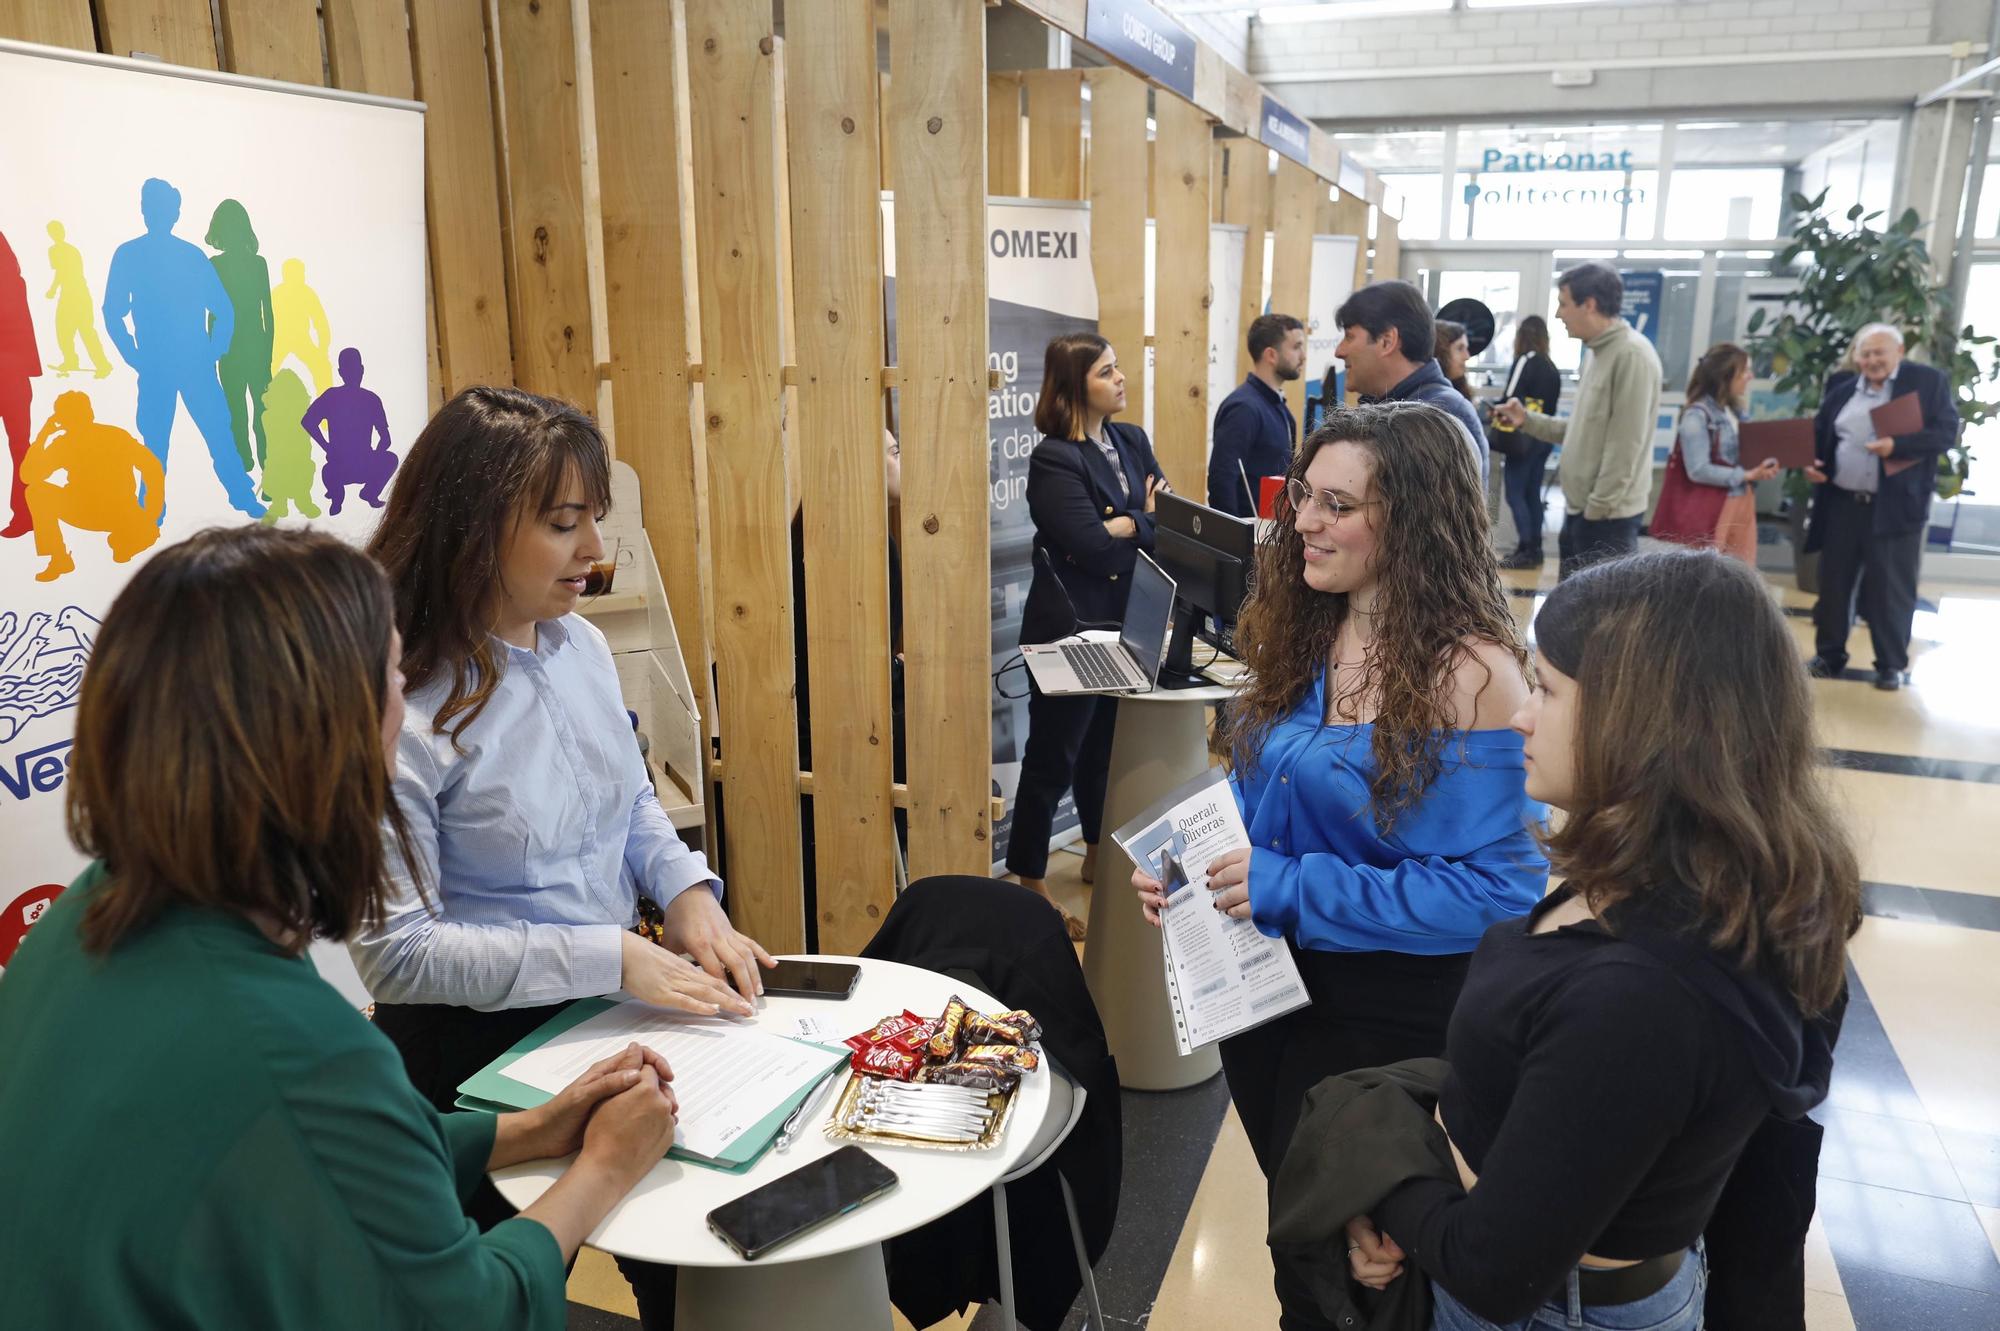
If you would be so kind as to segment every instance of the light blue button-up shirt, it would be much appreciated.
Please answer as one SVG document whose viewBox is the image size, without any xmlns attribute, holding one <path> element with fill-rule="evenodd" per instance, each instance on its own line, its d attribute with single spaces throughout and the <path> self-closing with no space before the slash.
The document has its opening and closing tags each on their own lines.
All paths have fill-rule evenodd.
<svg viewBox="0 0 2000 1331">
<path fill-rule="evenodd" d="M 1889 403 L 1893 388 L 1893 381 L 1887 380 L 1874 387 L 1863 377 L 1857 379 L 1854 393 L 1835 418 L 1836 449 L 1833 482 L 1839 487 L 1852 492 L 1873 494 L 1879 490 L 1881 468 L 1878 459 L 1865 448 L 1879 434 L 1872 420 L 1873 410 Z"/>
<path fill-rule="evenodd" d="M 419 898 L 408 867 L 391 845 L 395 890 L 382 926 L 348 945 L 362 979 L 379 1002 L 448 1004 L 488 1011 L 547 1004 L 613 992 L 622 984 L 622 933 L 636 921 L 640 890 L 664 906 L 682 891 L 705 882 L 720 896 L 721 886 L 702 856 L 683 844 L 657 800 L 627 716 L 611 654 L 601 632 L 578 615 L 539 624 L 535 651 L 498 643 L 505 669 L 483 713 L 460 734 L 461 751 L 432 725 L 450 685 L 447 676 L 409 695 L 393 790 L 410 830 L 421 876 L 438 897 L 435 911 Z"/>
</svg>

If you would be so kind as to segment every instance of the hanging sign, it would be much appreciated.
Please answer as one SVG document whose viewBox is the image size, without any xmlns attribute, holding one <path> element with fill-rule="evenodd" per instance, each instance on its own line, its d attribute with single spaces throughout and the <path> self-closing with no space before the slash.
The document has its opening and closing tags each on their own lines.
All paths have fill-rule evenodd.
<svg viewBox="0 0 2000 1331">
<path fill-rule="evenodd" d="M 1154 7 L 1148 0 L 1088 0 L 1084 37 L 1089 44 L 1191 102 L 1194 97 L 1195 65 L 1195 40 L 1185 29 Z"/>
<path fill-rule="evenodd" d="M 1310 167 L 1310 125 L 1267 95 L 1263 99 L 1259 134 L 1260 142 L 1302 165 Z"/>
</svg>

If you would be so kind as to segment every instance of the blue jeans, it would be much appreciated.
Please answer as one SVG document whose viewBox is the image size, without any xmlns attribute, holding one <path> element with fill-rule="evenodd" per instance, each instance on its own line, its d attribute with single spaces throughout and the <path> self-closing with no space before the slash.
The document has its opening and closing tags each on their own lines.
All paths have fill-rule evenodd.
<svg viewBox="0 0 2000 1331">
<path fill-rule="evenodd" d="M 1572 1271 L 1563 1290 L 1526 1318 L 1502 1324 L 1491 1322 L 1465 1308 L 1442 1287 L 1433 1281 L 1434 1308 L 1430 1331 L 1702 1331 L 1708 1271 L 1702 1246 L 1698 1241 L 1668 1284 L 1650 1296 L 1627 1304 L 1585 1307 L 1578 1297 L 1578 1276 Z"/>
<path fill-rule="evenodd" d="M 1504 458 L 1503 487 L 1507 505 L 1518 534 L 1518 549 L 1538 553 L 1543 549 L 1545 516 L 1543 499 L 1546 465 L 1554 445 L 1528 440 L 1526 456 Z"/>
</svg>

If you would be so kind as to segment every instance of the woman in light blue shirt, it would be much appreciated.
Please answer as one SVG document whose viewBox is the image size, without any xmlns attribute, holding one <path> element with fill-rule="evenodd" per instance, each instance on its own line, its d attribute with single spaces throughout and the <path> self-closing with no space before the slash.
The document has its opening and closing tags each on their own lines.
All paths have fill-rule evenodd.
<svg viewBox="0 0 2000 1331">
<path fill-rule="evenodd" d="M 1748 353 L 1734 344 L 1722 343 L 1708 349 L 1692 373 L 1677 431 L 1677 447 L 1689 481 L 1721 489 L 1727 493 L 1713 537 L 1716 548 L 1755 567 L 1757 532 L 1753 486 L 1779 472 L 1776 459 L 1765 459 L 1755 467 L 1740 466 L 1739 413 L 1744 410 L 1753 373 Z"/>
<path fill-rule="evenodd" d="M 591 566 L 606 557 L 597 526 L 609 503 L 609 452 L 595 423 L 571 406 L 515 389 L 486 386 L 462 391 L 433 418 L 405 458 L 371 549 L 395 585 L 409 707 L 399 740 L 395 792 L 411 835 L 416 864 L 401 862 L 383 923 L 349 945 L 362 978 L 377 999 L 376 1022 L 397 1046 L 416 1087 L 440 1108 L 450 1108 L 459 1084 L 571 1000 L 623 989 L 650 1003 L 700 1014 L 749 1014 L 770 955 L 731 926 L 720 904 L 721 885 L 702 856 L 682 844 L 657 800 L 629 723 L 607 642 L 575 609 Z M 672 1269 L 621 1261 L 648 1328 L 672 1325 Z M 485 1226 L 513 1212 L 488 1184 L 467 1208 Z M 643 916 L 660 925 L 659 943 L 633 931 Z"/>
</svg>

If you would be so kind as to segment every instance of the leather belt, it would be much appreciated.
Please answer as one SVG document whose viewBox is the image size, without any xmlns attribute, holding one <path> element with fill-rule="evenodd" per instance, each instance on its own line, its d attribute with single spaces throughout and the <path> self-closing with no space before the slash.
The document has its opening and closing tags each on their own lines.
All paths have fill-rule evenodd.
<svg viewBox="0 0 2000 1331">
<path fill-rule="evenodd" d="M 1648 1297 L 1665 1287 L 1677 1274 L 1686 1256 L 1685 1250 L 1643 1261 L 1633 1266 L 1608 1269 L 1578 1268 L 1580 1301 L 1586 1306 L 1612 1306 L 1632 1303 Z"/>
<path fill-rule="evenodd" d="M 1857 491 L 1845 489 L 1844 487 L 1835 487 L 1836 492 L 1855 503 L 1864 504 L 1872 504 L 1877 497 L 1875 492 Z"/>
</svg>

